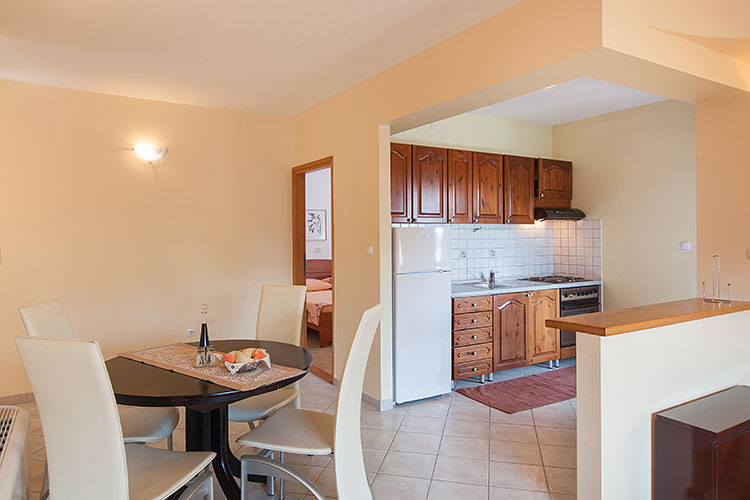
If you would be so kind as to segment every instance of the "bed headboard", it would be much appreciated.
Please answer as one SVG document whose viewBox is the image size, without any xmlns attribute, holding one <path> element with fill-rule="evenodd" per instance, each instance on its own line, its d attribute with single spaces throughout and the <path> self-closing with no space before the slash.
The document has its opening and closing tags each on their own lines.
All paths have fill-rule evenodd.
<svg viewBox="0 0 750 500">
<path fill-rule="evenodd" d="M 306 278 L 312 278 L 319 279 L 333 276 L 332 275 L 332 259 L 309 259 L 311 260 L 306 260 L 305 273 Z"/>
</svg>

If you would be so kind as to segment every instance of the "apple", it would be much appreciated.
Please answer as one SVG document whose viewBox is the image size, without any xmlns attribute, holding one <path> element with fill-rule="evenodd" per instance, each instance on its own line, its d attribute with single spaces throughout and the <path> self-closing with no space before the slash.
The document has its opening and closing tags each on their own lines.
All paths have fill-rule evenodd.
<svg viewBox="0 0 750 500">
<path fill-rule="evenodd" d="M 235 363 L 235 356 L 234 352 L 231 352 L 224 355 L 223 360 L 225 362 L 231 363 Z"/>
<path fill-rule="evenodd" d="M 264 350 L 262 349 L 255 349 L 252 354 L 252 357 L 257 360 L 260 360 L 264 358 L 266 354 Z"/>
</svg>

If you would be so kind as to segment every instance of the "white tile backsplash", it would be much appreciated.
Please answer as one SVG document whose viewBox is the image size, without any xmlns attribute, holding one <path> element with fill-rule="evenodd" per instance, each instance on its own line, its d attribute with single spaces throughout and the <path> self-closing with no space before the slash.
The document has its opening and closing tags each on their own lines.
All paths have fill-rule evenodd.
<svg viewBox="0 0 750 500">
<path fill-rule="evenodd" d="M 443 226 L 451 229 L 451 249 L 452 280 L 457 281 L 472 280 L 489 277 L 490 270 L 496 271 L 497 278 L 513 278 L 552 274 L 570 275 L 597 278 L 601 277 L 601 220 L 586 220 L 579 221 L 548 221 L 525 225 L 483 224 L 447 224 Z M 426 226 L 426 224 L 394 224 L 393 227 Z"/>
</svg>

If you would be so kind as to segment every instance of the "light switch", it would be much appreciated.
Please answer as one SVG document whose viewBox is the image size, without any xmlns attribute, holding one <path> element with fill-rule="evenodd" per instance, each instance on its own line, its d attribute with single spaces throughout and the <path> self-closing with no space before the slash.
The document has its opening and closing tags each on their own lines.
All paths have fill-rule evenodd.
<svg viewBox="0 0 750 500">
<path fill-rule="evenodd" d="M 372 245 L 367 245 L 365 248 L 366 254 L 369 255 L 373 255 L 374 250 Z"/>
<path fill-rule="evenodd" d="M 687 241 L 684 241 L 680 243 L 680 249 L 683 251 L 690 251 L 691 249 L 691 242 Z"/>
</svg>

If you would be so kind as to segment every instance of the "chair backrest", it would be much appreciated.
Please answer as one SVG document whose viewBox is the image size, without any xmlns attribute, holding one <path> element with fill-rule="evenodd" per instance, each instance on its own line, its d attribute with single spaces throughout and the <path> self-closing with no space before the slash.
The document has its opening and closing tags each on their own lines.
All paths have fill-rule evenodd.
<svg viewBox="0 0 750 500">
<path fill-rule="evenodd" d="M 127 500 L 129 495 L 126 457 L 119 417 L 112 388 L 99 346 L 95 341 L 16 337 L 15 341 L 33 390 L 40 416 L 45 439 L 51 499 L 101 500 L 105 498 L 113 500 Z"/>
<path fill-rule="evenodd" d="M 38 337 L 68 339 L 73 339 L 74 335 L 67 315 L 61 300 L 55 300 L 19 308 L 24 325 L 29 336 Z"/>
<path fill-rule="evenodd" d="M 361 398 L 364 378 L 368 357 L 383 310 L 383 304 L 378 304 L 363 313 L 346 360 L 340 384 L 335 421 L 334 454 L 336 458 L 335 471 L 338 494 L 338 498 L 372 499 L 371 493 L 365 471 L 361 443 L 360 424 Z"/>
<path fill-rule="evenodd" d="M 256 326 L 256 340 L 270 340 L 300 345 L 306 298 L 306 287 L 293 285 L 271 285 L 265 284 L 262 288 Z"/>
</svg>

